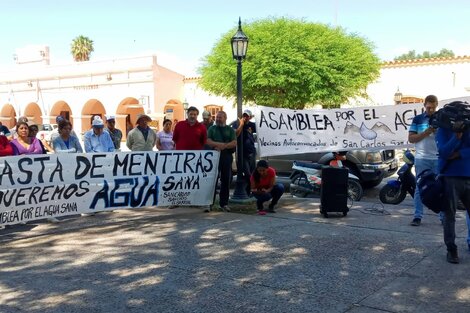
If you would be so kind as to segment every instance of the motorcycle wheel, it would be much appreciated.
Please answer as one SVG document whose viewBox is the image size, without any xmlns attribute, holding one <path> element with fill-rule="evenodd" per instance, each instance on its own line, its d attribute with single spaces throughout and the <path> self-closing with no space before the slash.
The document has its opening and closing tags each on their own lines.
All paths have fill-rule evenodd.
<svg viewBox="0 0 470 313">
<path fill-rule="evenodd" d="M 380 201 L 385 204 L 391 204 L 395 205 L 401 203 L 406 197 L 407 192 L 403 188 L 399 187 L 398 188 L 387 184 L 385 185 L 384 185 L 380 191 L 379 196 Z"/>
<path fill-rule="evenodd" d="M 354 201 L 360 201 L 363 195 L 363 189 L 359 181 L 358 181 L 354 179 L 349 179 L 348 182 L 348 197 Z"/>
<path fill-rule="evenodd" d="M 310 189 L 313 193 L 313 189 L 308 181 L 307 176 L 303 173 L 297 173 L 292 177 L 290 187 L 290 191 L 291 195 L 304 198 L 305 197 L 310 193 L 306 191 L 306 189 Z"/>
</svg>

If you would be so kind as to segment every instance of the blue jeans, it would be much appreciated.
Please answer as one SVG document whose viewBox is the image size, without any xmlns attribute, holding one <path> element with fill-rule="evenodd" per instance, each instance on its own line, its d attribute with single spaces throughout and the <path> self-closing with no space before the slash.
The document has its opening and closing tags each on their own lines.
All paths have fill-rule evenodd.
<svg viewBox="0 0 470 313">
<path fill-rule="evenodd" d="M 280 198 L 284 192 L 284 187 L 285 186 L 280 183 L 276 183 L 273 187 L 271 191 L 272 192 L 260 194 L 254 194 L 254 196 L 257 200 L 257 210 L 263 210 L 264 208 L 263 206 L 264 202 L 268 201 L 272 198 L 270 206 L 273 207 L 277 204 Z"/>
<path fill-rule="evenodd" d="M 468 233 L 467 236 L 467 242 L 469 246 L 470 244 L 470 218 L 469 211 L 467 208 L 466 221 Z"/>
<path fill-rule="evenodd" d="M 415 166 L 416 178 L 417 178 L 419 174 L 428 169 L 432 170 L 434 173 L 438 173 L 438 161 L 436 160 L 424 159 L 416 158 L 415 161 Z M 422 204 L 418 188 L 415 189 L 414 200 L 414 205 L 415 209 L 414 218 L 422 219 L 423 217 L 423 204 Z M 442 212 L 439 217 L 440 220 L 442 220 L 443 216 Z"/>
<path fill-rule="evenodd" d="M 248 196 L 250 196 L 251 192 L 251 184 L 250 179 L 252 174 L 256 167 L 256 154 L 254 153 L 252 154 L 244 155 L 243 160 L 243 175 L 246 185 L 246 191 Z"/>
<path fill-rule="evenodd" d="M 444 241 L 447 247 L 447 250 L 457 250 L 457 247 L 455 243 L 455 217 L 459 199 L 467 209 L 467 215 L 469 214 L 470 202 L 470 177 L 444 177 L 445 186 L 446 190 L 446 206 L 444 214 Z M 467 220 L 467 227 L 468 225 L 468 218 Z M 467 243 L 469 239 L 467 236 Z"/>
</svg>

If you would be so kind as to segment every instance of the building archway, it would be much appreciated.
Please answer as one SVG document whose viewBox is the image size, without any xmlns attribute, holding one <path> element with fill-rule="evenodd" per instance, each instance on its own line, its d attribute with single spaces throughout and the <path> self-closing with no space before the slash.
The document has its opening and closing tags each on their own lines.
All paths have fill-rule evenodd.
<svg viewBox="0 0 470 313">
<path fill-rule="evenodd" d="M 127 139 L 127 134 L 135 125 L 135 123 L 139 114 L 144 114 L 144 109 L 143 105 L 139 103 L 138 99 L 132 97 L 128 97 L 121 101 L 117 107 L 116 116 L 116 127 L 122 131 L 123 135 L 123 140 Z"/>
<path fill-rule="evenodd" d="M 5 126 L 10 129 L 14 127 L 16 124 L 16 112 L 12 104 L 5 104 L 2 108 L 0 114 L 0 120 L 4 126 Z"/>
<path fill-rule="evenodd" d="M 50 112 L 50 123 L 56 123 L 56 117 L 60 115 L 61 116 L 63 117 L 67 120 L 71 122 L 71 123 L 73 127 L 73 120 L 72 111 L 70 107 L 67 102 L 61 100 L 61 101 L 56 102 L 53 106 Z"/>
<path fill-rule="evenodd" d="M 106 111 L 103 105 L 99 100 L 95 99 L 89 99 L 85 104 L 82 109 L 81 116 L 81 120 L 82 132 L 84 132 L 90 129 L 91 129 L 91 123 L 95 115 L 96 116 L 100 116 L 104 121 L 105 117 Z"/>
<path fill-rule="evenodd" d="M 38 104 L 34 102 L 31 102 L 25 107 L 24 114 L 28 119 L 28 121 L 33 122 L 37 124 L 43 124 L 42 112 Z"/>
<path fill-rule="evenodd" d="M 165 105 L 163 109 L 164 118 L 166 119 L 170 119 L 173 123 L 173 127 L 175 126 L 177 122 L 185 119 L 186 117 L 185 111 L 182 103 L 178 100 L 174 99 L 170 99 Z"/>
</svg>

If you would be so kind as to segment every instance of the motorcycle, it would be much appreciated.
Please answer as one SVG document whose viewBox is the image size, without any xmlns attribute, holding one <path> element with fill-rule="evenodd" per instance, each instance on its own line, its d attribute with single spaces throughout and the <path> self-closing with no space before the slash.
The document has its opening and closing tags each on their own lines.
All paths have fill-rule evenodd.
<svg viewBox="0 0 470 313">
<path fill-rule="evenodd" d="M 401 203 L 406 197 L 407 193 L 414 197 L 416 186 L 416 182 L 415 175 L 411 172 L 414 165 L 414 156 L 412 152 L 408 150 L 406 150 L 403 156 L 404 163 L 398 171 L 398 179 L 388 181 L 386 185 L 383 186 L 379 193 L 379 198 L 382 203 L 387 204 L 393 204 L 395 205 Z"/>
<path fill-rule="evenodd" d="M 321 186 L 321 170 L 328 165 L 318 163 L 314 163 L 295 161 L 294 160 L 292 168 L 293 170 L 289 178 L 291 179 L 290 190 L 291 194 L 295 196 L 304 197 L 311 195 L 316 196 L 320 196 Z M 348 197 L 354 201 L 358 201 L 362 198 L 363 190 L 358 177 L 348 172 Z M 345 158 L 344 154 L 338 153 L 333 153 L 334 158 L 329 163 L 330 166 L 339 167 L 343 167 L 342 162 Z"/>
</svg>

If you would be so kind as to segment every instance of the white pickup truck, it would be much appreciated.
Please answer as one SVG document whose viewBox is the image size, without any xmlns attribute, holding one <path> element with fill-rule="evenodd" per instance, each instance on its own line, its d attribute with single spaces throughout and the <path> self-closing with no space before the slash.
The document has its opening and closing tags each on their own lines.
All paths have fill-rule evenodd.
<svg viewBox="0 0 470 313">
<path fill-rule="evenodd" d="M 37 125 L 39 130 L 36 136 L 39 139 L 45 139 L 50 145 L 51 141 L 51 135 L 53 132 L 57 132 L 58 125 L 56 124 L 39 124 Z"/>
</svg>

